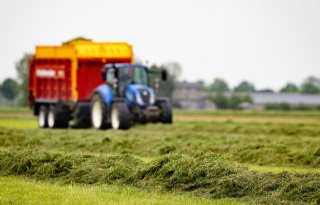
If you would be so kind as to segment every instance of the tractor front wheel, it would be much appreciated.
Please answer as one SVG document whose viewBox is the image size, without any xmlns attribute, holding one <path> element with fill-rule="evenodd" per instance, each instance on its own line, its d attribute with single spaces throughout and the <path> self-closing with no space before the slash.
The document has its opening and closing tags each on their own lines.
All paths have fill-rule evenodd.
<svg viewBox="0 0 320 205">
<path fill-rule="evenodd" d="M 94 95 L 91 101 L 91 123 L 93 128 L 98 129 L 106 129 L 110 127 L 110 126 L 107 120 L 108 115 L 107 112 L 107 106 L 103 100 L 103 99 L 99 94 L 95 94 L 97 95 Z"/>
<path fill-rule="evenodd" d="M 111 122 L 113 129 L 120 129 L 124 130 L 129 128 L 131 124 L 131 115 L 128 107 L 125 103 L 121 102 L 119 102 L 113 104 L 111 114 Z"/>
<path fill-rule="evenodd" d="M 170 104 L 167 102 L 159 102 L 158 104 L 158 108 L 159 107 L 161 111 L 160 120 L 162 123 L 171 124 L 172 122 L 172 110 Z"/>
</svg>

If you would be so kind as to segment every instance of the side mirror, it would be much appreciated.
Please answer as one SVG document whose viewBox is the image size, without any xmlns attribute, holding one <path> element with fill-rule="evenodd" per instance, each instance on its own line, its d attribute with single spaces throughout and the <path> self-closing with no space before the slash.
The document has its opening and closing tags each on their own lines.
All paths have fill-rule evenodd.
<svg viewBox="0 0 320 205">
<path fill-rule="evenodd" d="M 104 82 L 105 81 L 106 83 L 107 75 L 107 69 L 106 68 L 102 68 L 101 71 L 101 76 Z"/>
<path fill-rule="evenodd" d="M 164 69 L 162 69 L 161 72 L 161 79 L 164 81 L 168 80 L 167 79 L 167 71 Z"/>
</svg>

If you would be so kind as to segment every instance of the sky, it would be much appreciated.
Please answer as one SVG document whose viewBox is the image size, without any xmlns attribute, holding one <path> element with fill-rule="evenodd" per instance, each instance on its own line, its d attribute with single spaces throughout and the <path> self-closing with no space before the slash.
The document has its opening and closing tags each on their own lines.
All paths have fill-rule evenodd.
<svg viewBox="0 0 320 205">
<path fill-rule="evenodd" d="M 25 53 L 33 53 L 36 45 L 58 45 L 67 40 L 80 36 L 92 39 L 96 41 L 125 41 L 133 45 L 135 56 L 145 62 L 163 64 L 170 62 L 178 62 L 183 68 L 181 80 L 194 81 L 202 79 L 209 83 L 215 78 L 224 78 L 231 87 L 236 85 L 245 80 L 252 82 L 256 87 L 262 89 L 267 87 L 277 90 L 289 81 L 299 84 L 307 77 L 311 75 L 320 77 L 320 0 L 314 0 L 168 0 L 75 0 L 0 0 L 0 82 L 9 77 L 16 77 L 15 64 Z"/>
</svg>

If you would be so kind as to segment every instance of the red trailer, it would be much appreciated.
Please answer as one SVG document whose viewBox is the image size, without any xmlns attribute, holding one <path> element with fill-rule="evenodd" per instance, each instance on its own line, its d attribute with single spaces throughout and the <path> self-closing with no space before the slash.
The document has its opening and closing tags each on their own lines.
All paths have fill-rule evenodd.
<svg viewBox="0 0 320 205">
<path fill-rule="evenodd" d="M 132 63 L 133 59 L 133 54 L 131 45 L 123 42 L 111 43 L 98 43 L 86 40 L 75 40 L 61 46 L 37 46 L 35 54 L 30 62 L 29 71 L 29 102 L 34 111 L 34 115 L 38 116 L 38 122 L 40 127 L 68 127 L 69 120 L 73 120 L 73 127 L 90 127 L 90 122 L 88 112 L 90 112 L 90 98 L 93 90 L 98 86 L 105 83 L 101 77 L 101 69 L 105 63 Z M 55 122 L 50 122 L 50 114 L 55 116 Z"/>
</svg>

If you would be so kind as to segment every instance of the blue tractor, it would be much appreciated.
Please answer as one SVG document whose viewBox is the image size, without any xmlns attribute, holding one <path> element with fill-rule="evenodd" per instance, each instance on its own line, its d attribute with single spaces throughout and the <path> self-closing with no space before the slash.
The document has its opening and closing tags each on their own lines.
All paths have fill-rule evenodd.
<svg viewBox="0 0 320 205">
<path fill-rule="evenodd" d="M 112 127 L 114 129 L 127 129 L 135 123 L 159 122 L 164 123 L 172 123 L 172 111 L 171 106 L 167 97 L 156 97 L 154 89 L 151 88 L 150 77 L 151 72 L 146 66 L 138 64 L 106 64 L 102 69 L 101 73 L 103 80 L 107 83 L 97 87 L 92 96 L 90 108 L 91 118 L 91 125 L 97 129 L 107 129 Z M 157 72 L 164 82 L 167 78 L 167 74 L 165 70 Z M 155 82 L 159 82 L 158 78 Z"/>
</svg>

